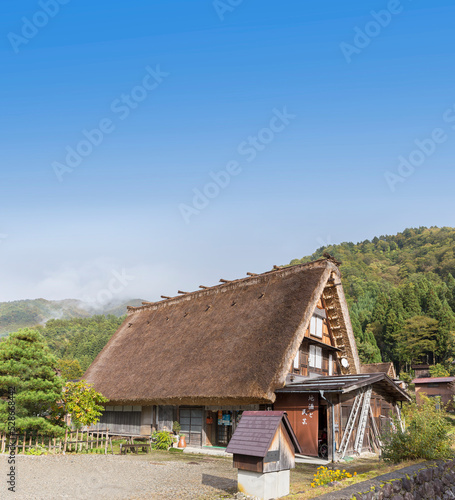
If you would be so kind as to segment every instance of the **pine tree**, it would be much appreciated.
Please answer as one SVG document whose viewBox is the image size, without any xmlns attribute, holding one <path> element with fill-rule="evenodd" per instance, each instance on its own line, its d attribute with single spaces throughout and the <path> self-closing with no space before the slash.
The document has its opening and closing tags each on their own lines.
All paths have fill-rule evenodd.
<svg viewBox="0 0 455 500">
<path fill-rule="evenodd" d="M 373 323 L 377 322 L 383 325 L 385 324 L 387 310 L 389 306 L 389 301 L 387 296 L 385 293 L 381 292 L 378 296 L 373 310 L 371 322 Z"/>
<path fill-rule="evenodd" d="M 415 316 L 421 315 L 422 311 L 420 305 L 418 295 L 413 284 L 408 283 L 402 288 L 400 296 L 405 314 L 404 316 L 406 319 Z"/>
<path fill-rule="evenodd" d="M 0 395 L 2 399 L 0 403 L 0 430 L 5 431 L 8 427 L 8 394 L 14 387 L 15 395 L 15 407 L 14 412 L 16 432 L 32 432 L 47 435 L 61 435 L 63 424 L 63 413 L 58 410 L 57 403 L 62 395 L 62 380 L 56 373 L 57 360 L 50 352 L 42 336 L 36 330 L 24 329 L 10 335 L 6 340 L 0 343 Z"/>
<path fill-rule="evenodd" d="M 384 343 L 385 344 L 383 348 L 385 353 L 387 353 L 387 358 L 400 366 L 401 366 L 401 361 L 399 353 L 399 349 L 397 350 L 396 340 L 399 336 L 403 328 L 404 324 L 404 319 L 402 315 L 392 307 L 390 309 L 388 314 L 385 328 Z"/>
<path fill-rule="evenodd" d="M 448 302 L 451 309 L 455 311 L 455 279 L 451 273 L 449 273 L 446 282 L 448 289 L 449 294 L 448 298 Z"/>
<path fill-rule="evenodd" d="M 437 343 L 436 354 L 440 361 L 444 362 L 455 354 L 455 315 L 446 300 L 444 301 L 435 319 L 438 319 Z"/>
<path fill-rule="evenodd" d="M 384 341 L 384 326 L 378 322 L 374 322 L 367 325 L 364 333 L 362 342 L 371 346 L 371 349 L 368 350 L 368 356 L 371 358 L 367 361 L 361 361 L 365 363 L 381 362 L 383 357 L 386 360 L 388 360 L 386 345 Z M 372 361 L 374 357 L 375 361 Z"/>
<path fill-rule="evenodd" d="M 430 284 L 428 291 L 424 299 L 424 307 L 423 307 L 425 314 L 432 318 L 437 318 L 441 310 L 442 306 L 441 301 L 437 293 L 434 285 Z"/>
</svg>

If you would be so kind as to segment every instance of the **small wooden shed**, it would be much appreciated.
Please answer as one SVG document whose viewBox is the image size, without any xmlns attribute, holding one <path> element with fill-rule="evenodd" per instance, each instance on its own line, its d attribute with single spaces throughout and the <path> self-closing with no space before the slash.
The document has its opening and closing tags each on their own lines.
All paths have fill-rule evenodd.
<svg viewBox="0 0 455 500">
<path fill-rule="evenodd" d="M 260 473 L 265 473 L 291 469 L 295 467 L 295 453 L 301 453 L 301 449 L 285 411 L 245 411 L 226 450 L 234 455 L 234 468 Z"/>
<path fill-rule="evenodd" d="M 233 454 L 233 466 L 238 469 L 238 487 L 239 491 L 264 500 L 275 498 L 280 498 L 289 494 L 290 488 L 290 469 L 295 467 L 295 452 L 301 453 L 300 446 L 285 412 L 281 411 L 245 411 L 242 415 L 241 419 L 228 446 L 226 451 Z"/>
</svg>

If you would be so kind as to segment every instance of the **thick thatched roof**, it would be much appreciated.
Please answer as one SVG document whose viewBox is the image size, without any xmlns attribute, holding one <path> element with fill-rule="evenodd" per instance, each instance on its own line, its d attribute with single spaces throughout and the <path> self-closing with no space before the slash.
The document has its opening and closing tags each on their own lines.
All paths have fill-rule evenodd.
<svg viewBox="0 0 455 500">
<path fill-rule="evenodd" d="M 90 382 L 114 404 L 148 405 L 153 404 L 249 404 L 275 401 L 274 391 L 285 385 L 286 375 L 303 339 L 305 331 L 318 301 L 324 293 L 345 305 L 340 284 L 340 274 L 336 265 L 325 259 L 316 262 L 284 268 L 219 285 L 155 303 L 145 303 L 143 307 L 129 309 L 127 318 L 89 368 L 84 378 Z M 343 341 L 343 353 L 351 360 L 350 373 L 359 372 L 358 357 L 354 342 Z M 353 339 L 349 318 L 344 314 L 345 308 L 332 306 L 332 313 L 341 321 L 340 332 L 346 332 Z"/>
</svg>

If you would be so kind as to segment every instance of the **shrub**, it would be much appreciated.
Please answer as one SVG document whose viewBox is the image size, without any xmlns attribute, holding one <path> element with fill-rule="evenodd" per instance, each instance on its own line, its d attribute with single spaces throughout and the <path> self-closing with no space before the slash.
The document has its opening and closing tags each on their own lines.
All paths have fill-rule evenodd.
<svg viewBox="0 0 455 500">
<path fill-rule="evenodd" d="M 167 450 L 171 447 L 173 443 L 173 439 L 172 434 L 166 431 L 161 431 L 157 432 L 155 431 L 152 435 L 152 448 L 158 450 Z"/>
<path fill-rule="evenodd" d="M 403 381 L 407 384 L 410 385 L 412 381 L 415 377 L 415 373 L 412 369 L 410 372 L 406 372 L 402 371 L 399 373 L 399 379 Z"/>
<path fill-rule="evenodd" d="M 327 467 L 322 466 L 317 468 L 317 472 L 314 476 L 311 487 L 323 486 L 334 481 L 339 481 L 345 478 L 350 478 L 356 475 L 357 473 L 352 474 L 343 469 L 344 470 L 334 469 L 330 469 Z"/>
<path fill-rule="evenodd" d="M 441 377 L 449 377 L 450 375 L 449 371 L 441 364 L 435 364 L 437 365 L 430 366 L 429 370 L 430 374 L 430 376 L 434 378 Z"/>
<path fill-rule="evenodd" d="M 451 448 L 453 439 L 450 435 L 451 425 L 446 418 L 447 414 L 442 404 L 440 409 L 436 409 L 435 400 L 422 396 L 420 406 L 414 402 L 404 405 L 403 413 L 406 421 L 406 428 L 403 433 L 399 426 L 395 425 L 395 430 L 387 435 L 383 436 L 382 458 L 386 461 L 396 463 L 407 460 L 423 459 L 427 460 L 451 458 L 455 454 Z"/>
<path fill-rule="evenodd" d="M 25 453 L 27 455 L 34 455 L 36 456 L 47 455 L 47 449 L 39 445 L 35 445 L 37 446 L 28 449 Z"/>
</svg>

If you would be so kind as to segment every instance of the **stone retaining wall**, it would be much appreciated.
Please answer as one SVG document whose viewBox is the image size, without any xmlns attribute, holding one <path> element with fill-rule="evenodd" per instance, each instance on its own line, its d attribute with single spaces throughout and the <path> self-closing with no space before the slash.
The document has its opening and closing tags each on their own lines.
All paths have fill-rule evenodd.
<svg viewBox="0 0 455 500">
<path fill-rule="evenodd" d="M 379 486 L 374 486 L 367 492 L 354 494 L 351 498 L 359 500 L 444 500 L 455 499 L 455 461 L 439 461 L 415 471 L 413 474 L 404 474 L 404 477 L 390 480 Z"/>
<path fill-rule="evenodd" d="M 317 497 L 320 500 L 349 500 L 353 499 L 364 500 L 455 500 L 455 460 L 449 461 L 437 461 L 425 462 L 403 468 L 345 488 L 341 490 L 333 492 Z"/>
</svg>

